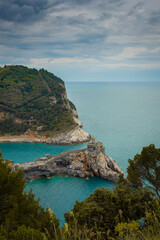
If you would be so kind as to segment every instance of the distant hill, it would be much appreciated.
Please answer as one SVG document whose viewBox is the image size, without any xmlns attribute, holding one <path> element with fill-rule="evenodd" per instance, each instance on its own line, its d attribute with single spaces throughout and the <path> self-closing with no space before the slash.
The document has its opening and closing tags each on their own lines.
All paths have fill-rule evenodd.
<svg viewBox="0 0 160 240">
<path fill-rule="evenodd" d="M 33 68 L 33 69 L 28 68 L 23 66 L 16 66 L 10 65 L 0 69 L 0 135 L 8 134 L 11 135 L 18 135 L 23 133 L 29 129 L 36 131 L 41 135 L 51 136 L 57 133 L 63 132 L 76 126 L 77 125 L 75 121 L 77 114 L 75 106 L 68 100 L 64 83 L 61 79 L 57 77 L 53 74 L 43 69 L 38 70 Z"/>
</svg>

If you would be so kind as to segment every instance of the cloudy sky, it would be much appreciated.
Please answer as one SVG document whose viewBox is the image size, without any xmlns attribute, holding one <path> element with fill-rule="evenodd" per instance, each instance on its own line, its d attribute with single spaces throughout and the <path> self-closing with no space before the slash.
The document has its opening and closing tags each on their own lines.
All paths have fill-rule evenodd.
<svg viewBox="0 0 160 240">
<path fill-rule="evenodd" d="M 15 64 L 25 65 L 29 67 L 44 68 L 54 73 L 66 81 L 121 81 L 160 80 L 160 0 L 0 0 L 0 65 Z"/>
</svg>

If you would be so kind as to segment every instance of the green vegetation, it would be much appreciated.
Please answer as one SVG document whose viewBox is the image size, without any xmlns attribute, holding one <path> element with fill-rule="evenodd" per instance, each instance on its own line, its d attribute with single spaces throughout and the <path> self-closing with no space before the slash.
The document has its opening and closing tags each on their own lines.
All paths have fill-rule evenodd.
<svg viewBox="0 0 160 240">
<path fill-rule="evenodd" d="M 26 130 L 27 132 L 28 126 L 29 125 L 22 122 L 21 124 L 15 122 L 13 116 L 11 119 L 11 117 L 5 120 L 0 122 L 0 134 L 3 134 L 8 133 L 9 135 L 13 135 L 21 133 L 24 133 Z"/>
<path fill-rule="evenodd" d="M 105 188 L 97 189 L 85 201 L 80 202 L 77 200 L 72 211 L 65 214 L 66 222 L 62 228 L 59 228 L 59 223 L 58 221 L 50 209 L 45 210 L 40 206 L 38 200 L 34 200 L 34 194 L 30 191 L 28 195 L 24 190 L 25 185 L 25 181 L 23 177 L 23 172 L 19 170 L 13 172 L 11 169 L 11 162 L 5 161 L 0 155 L 0 239 L 3 240 L 29 240 L 31 239 L 36 240 L 40 239 L 47 240 L 100 240 L 156 240 L 160 239 L 160 201 L 155 192 L 143 187 L 131 187 L 129 181 L 121 176 L 119 180 L 119 184 L 112 190 L 104 189 Z M 157 167 L 159 155 L 154 154 L 157 150 L 153 144 L 148 147 L 143 149 L 139 157 L 144 157 L 144 150 L 154 149 L 152 157 L 152 159 L 156 159 L 155 163 Z M 129 159 L 130 167 L 133 162 Z M 154 167 L 153 161 L 150 166 Z M 134 175 L 132 171 L 132 176 Z"/>
<path fill-rule="evenodd" d="M 133 185 L 138 186 L 142 186 L 142 185 L 146 186 L 155 192 L 160 199 L 160 148 L 156 149 L 154 145 L 152 144 L 147 147 L 143 147 L 141 154 L 136 154 L 134 158 L 134 160 L 129 159 L 129 166 L 127 169 L 128 175 L 128 179 Z"/>
<path fill-rule="evenodd" d="M 43 239 L 43 235 L 47 235 L 47 239 L 54 239 L 54 234 L 55 230 L 58 231 L 59 222 L 56 218 L 50 211 L 49 209 L 45 210 L 39 204 L 39 200 L 34 200 L 34 195 L 31 190 L 28 194 L 24 191 L 25 185 L 25 181 L 23 176 L 23 172 L 20 170 L 13 172 L 9 161 L 4 161 L 0 153 L 0 239 L 32 239 L 30 236 L 33 236 L 33 239 Z"/>
<path fill-rule="evenodd" d="M 32 69 L 22 66 L 10 66 L 5 66 L 4 68 L 0 68 L 0 113 L 4 113 L 6 117 L 0 118 L 0 134 L 3 135 L 6 133 L 19 134 L 23 133 L 28 129 L 36 130 L 38 126 L 43 126 L 41 133 L 43 136 L 46 132 L 50 132 L 52 135 L 57 133 L 66 131 L 68 129 L 72 128 L 75 124 L 73 120 L 71 108 L 72 110 L 75 106 L 67 99 L 66 94 L 65 86 L 63 81 L 59 78 L 54 75 L 43 69 L 40 70 Z M 10 124 L 7 124 L 9 120 Z"/>
<path fill-rule="evenodd" d="M 65 214 L 66 221 L 70 226 L 74 225 L 74 217 L 77 222 L 80 229 L 83 229 L 84 224 L 88 229 L 92 229 L 93 233 L 101 239 L 107 239 L 114 238 L 117 236 L 116 232 L 120 231 L 121 235 L 119 224 L 128 224 L 133 221 L 135 222 L 140 219 L 145 218 L 145 214 L 147 206 L 150 209 L 152 206 L 154 201 L 153 198 L 153 194 L 147 190 L 142 188 L 138 189 L 134 189 L 123 183 L 120 183 L 113 191 L 106 189 L 98 189 L 92 194 L 91 194 L 89 198 L 82 202 L 77 201 L 71 213 Z"/>
</svg>

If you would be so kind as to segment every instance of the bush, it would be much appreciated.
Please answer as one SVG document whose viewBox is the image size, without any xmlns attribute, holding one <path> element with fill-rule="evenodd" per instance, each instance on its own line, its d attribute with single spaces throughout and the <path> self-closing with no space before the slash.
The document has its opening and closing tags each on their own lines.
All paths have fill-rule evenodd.
<svg viewBox="0 0 160 240">
<path fill-rule="evenodd" d="M 143 188 L 138 189 L 132 188 L 122 183 L 112 191 L 107 189 L 96 189 L 94 193 L 90 195 L 90 197 L 84 201 L 79 203 L 77 200 L 71 213 L 65 214 L 66 221 L 70 227 L 73 225 L 74 219 L 76 219 L 78 226 L 82 229 L 85 224 L 88 229 L 92 229 L 95 234 L 101 233 L 101 239 L 107 239 L 107 233 L 108 231 L 113 238 L 115 235 L 115 227 L 119 223 L 123 222 L 123 223 L 134 220 L 140 219 L 145 216 L 146 207 L 151 207 L 154 201 L 153 197 L 153 193 Z"/>
<path fill-rule="evenodd" d="M 59 229 L 59 220 L 57 220 L 55 216 L 49 209 L 45 210 L 44 208 L 39 205 L 39 199 L 37 200 L 34 199 L 34 195 L 31 190 L 28 194 L 24 191 L 25 185 L 25 180 L 23 176 L 23 170 L 13 171 L 12 168 L 12 163 L 8 161 L 4 160 L 0 153 L 0 217 L 1 237 L 8 239 L 20 239 L 20 235 L 23 231 L 24 239 L 33 239 L 29 236 L 34 236 L 33 240 L 34 239 L 43 239 L 39 236 L 45 235 L 49 239 L 53 239 L 55 236 L 55 229 L 58 233 Z"/>
</svg>

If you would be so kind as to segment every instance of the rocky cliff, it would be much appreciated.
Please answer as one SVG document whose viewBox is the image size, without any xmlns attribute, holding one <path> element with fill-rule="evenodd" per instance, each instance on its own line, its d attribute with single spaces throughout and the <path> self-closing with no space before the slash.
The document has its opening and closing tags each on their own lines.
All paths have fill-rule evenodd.
<svg viewBox="0 0 160 240">
<path fill-rule="evenodd" d="M 15 170 L 20 168 L 24 170 L 25 178 L 28 180 L 32 180 L 45 177 L 50 177 L 56 174 L 59 175 L 63 175 L 79 177 L 91 177 L 95 176 L 116 182 L 118 181 L 119 174 L 123 174 L 123 171 L 121 170 L 113 159 L 105 154 L 105 149 L 102 143 L 94 140 L 96 139 L 92 139 L 92 142 L 88 144 L 86 149 L 69 151 L 55 156 L 46 155 L 46 157 L 35 159 L 34 162 L 30 162 L 21 164 L 14 164 L 13 169 Z"/>
<path fill-rule="evenodd" d="M 15 141 L 21 138 L 23 142 L 25 138 L 29 141 L 35 141 L 39 139 L 43 140 L 43 135 L 47 138 L 53 138 L 52 142 L 56 142 L 54 136 L 60 136 L 64 133 L 77 129 L 82 126 L 81 122 L 78 119 L 78 113 L 73 103 L 68 100 L 64 82 L 53 74 L 43 69 L 38 70 L 29 68 L 22 66 L 14 66 L 10 65 L 0 69 L 0 136 L 12 136 L 22 136 L 20 137 L 8 137 L 8 141 Z M 33 133 L 32 136 L 28 136 L 28 130 Z M 61 143 L 64 137 L 59 137 Z M 82 134 L 84 137 L 83 131 L 79 130 Z M 88 141 L 88 137 L 84 141 Z M 1 139 L 3 142 L 3 137 Z"/>
</svg>

